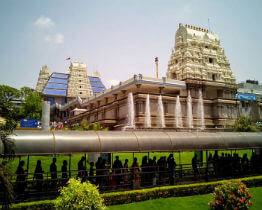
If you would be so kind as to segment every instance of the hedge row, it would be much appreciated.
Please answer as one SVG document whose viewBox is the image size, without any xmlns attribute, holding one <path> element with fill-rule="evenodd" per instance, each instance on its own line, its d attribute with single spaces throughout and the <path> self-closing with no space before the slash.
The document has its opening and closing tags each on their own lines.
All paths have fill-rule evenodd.
<svg viewBox="0 0 262 210">
<path fill-rule="evenodd" d="M 112 205 L 123 204 L 135 202 L 161 198 L 173 197 L 194 195 L 205 194 L 213 192 L 214 188 L 218 185 L 224 182 L 226 182 L 229 180 L 222 180 L 224 181 L 219 181 L 204 183 L 200 183 L 184 185 L 169 186 L 163 187 L 158 187 L 147 189 L 134 190 L 130 191 L 126 191 L 107 193 L 101 194 L 107 206 Z M 18 209 L 54 209 L 54 200 L 45 200 L 43 201 L 29 202 L 25 203 L 15 204 L 11 206 L 11 208 Z M 239 179 L 249 187 L 262 186 L 262 176 L 252 177 L 245 178 Z"/>
</svg>

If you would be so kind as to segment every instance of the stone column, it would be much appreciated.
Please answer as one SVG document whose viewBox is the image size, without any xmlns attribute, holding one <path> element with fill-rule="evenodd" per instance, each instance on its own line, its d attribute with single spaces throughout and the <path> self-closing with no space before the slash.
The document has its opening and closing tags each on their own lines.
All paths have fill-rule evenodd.
<svg viewBox="0 0 262 210">
<path fill-rule="evenodd" d="M 42 129 L 40 130 L 44 131 L 48 131 L 49 130 L 50 120 L 50 102 L 48 101 L 43 101 L 42 104 Z"/>
</svg>

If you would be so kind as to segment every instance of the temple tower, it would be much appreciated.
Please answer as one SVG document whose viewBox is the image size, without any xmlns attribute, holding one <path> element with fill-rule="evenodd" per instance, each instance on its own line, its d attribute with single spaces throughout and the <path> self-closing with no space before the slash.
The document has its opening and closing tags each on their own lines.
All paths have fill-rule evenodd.
<svg viewBox="0 0 262 210">
<path fill-rule="evenodd" d="M 236 110 L 235 97 L 237 90 L 234 76 L 231 70 L 229 61 L 226 56 L 223 48 L 221 48 L 219 36 L 213 32 L 194 26 L 179 24 L 179 28 L 176 32 L 175 39 L 175 45 L 172 49 L 171 57 L 168 63 L 167 78 L 185 81 L 187 86 L 187 90 L 182 91 L 179 96 L 186 97 L 189 91 L 193 99 L 193 111 L 194 119 L 196 119 L 198 114 L 196 109 L 199 96 L 199 88 L 203 92 L 204 106 L 205 110 L 206 126 L 219 128 L 220 127 L 230 127 L 237 116 Z"/>
<path fill-rule="evenodd" d="M 179 28 L 176 33 L 175 40 L 175 45 L 172 51 L 171 57 L 168 66 L 167 77 L 169 78 L 181 80 L 194 79 L 192 80 L 213 81 L 220 82 L 230 84 L 235 84 L 235 78 L 231 70 L 229 62 L 225 55 L 224 49 L 221 48 L 219 36 L 212 32 L 208 31 L 208 30 L 193 26 L 179 24 Z"/>
<path fill-rule="evenodd" d="M 89 80 L 87 75 L 87 71 L 86 68 L 87 68 L 86 64 L 77 62 L 71 62 L 68 72 L 70 76 L 69 78 L 67 94 L 68 97 L 72 97 L 74 98 L 78 96 L 82 98 L 86 98 L 93 95 L 93 94 Z"/>
<path fill-rule="evenodd" d="M 46 65 L 42 67 L 39 73 L 39 75 L 36 87 L 36 91 L 41 92 L 42 92 L 50 76 L 50 70 L 48 66 Z"/>
</svg>

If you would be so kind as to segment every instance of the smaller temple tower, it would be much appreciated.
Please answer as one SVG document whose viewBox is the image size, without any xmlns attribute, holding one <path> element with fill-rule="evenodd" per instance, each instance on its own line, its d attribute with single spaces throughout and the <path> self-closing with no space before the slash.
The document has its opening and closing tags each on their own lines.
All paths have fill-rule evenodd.
<svg viewBox="0 0 262 210">
<path fill-rule="evenodd" d="M 39 73 L 39 75 L 36 87 L 36 91 L 41 92 L 42 92 L 50 76 L 50 70 L 48 66 L 46 65 L 42 67 Z"/>
<path fill-rule="evenodd" d="M 78 96 L 82 98 L 86 98 L 93 95 L 93 94 L 89 80 L 87 74 L 87 68 L 86 64 L 78 62 L 71 62 L 68 72 L 70 76 L 69 77 L 68 88 L 67 92 L 67 96 L 70 97 L 74 98 Z"/>
</svg>

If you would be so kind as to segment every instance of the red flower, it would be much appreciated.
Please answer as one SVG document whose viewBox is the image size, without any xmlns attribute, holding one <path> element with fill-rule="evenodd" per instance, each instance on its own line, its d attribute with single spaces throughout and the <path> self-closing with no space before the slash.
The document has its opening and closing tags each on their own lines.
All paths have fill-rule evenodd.
<svg viewBox="0 0 262 210">
<path fill-rule="evenodd" d="M 233 200 L 230 202 L 234 203 L 234 200 Z"/>
<path fill-rule="evenodd" d="M 244 192 L 242 188 L 240 188 L 240 191 L 243 193 Z"/>
<path fill-rule="evenodd" d="M 238 203 L 239 206 L 242 204 Z"/>
<path fill-rule="evenodd" d="M 240 200 L 241 203 L 244 204 L 244 200 Z"/>
<path fill-rule="evenodd" d="M 255 203 L 251 201 L 250 200 L 249 204 L 252 205 Z"/>
</svg>

